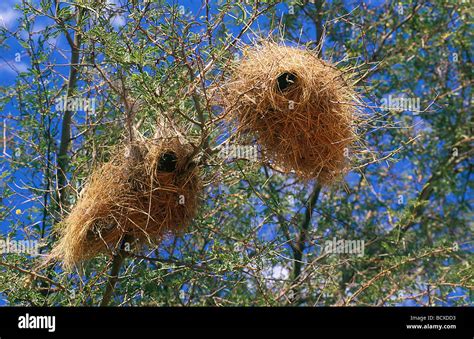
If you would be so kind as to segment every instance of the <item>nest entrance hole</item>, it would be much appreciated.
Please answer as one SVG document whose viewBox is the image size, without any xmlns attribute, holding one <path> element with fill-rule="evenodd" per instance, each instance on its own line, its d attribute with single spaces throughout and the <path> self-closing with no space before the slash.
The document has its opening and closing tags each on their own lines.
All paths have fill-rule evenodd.
<svg viewBox="0 0 474 339">
<path fill-rule="evenodd" d="M 297 77 L 294 73 L 288 72 L 284 72 L 277 77 L 277 90 L 281 93 L 283 93 L 288 91 L 295 85 L 297 81 Z"/>
<path fill-rule="evenodd" d="M 160 158 L 158 164 L 158 171 L 171 173 L 175 171 L 176 170 L 177 162 L 177 156 L 175 152 L 169 151 L 164 153 L 160 156 Z"/>
</svg>

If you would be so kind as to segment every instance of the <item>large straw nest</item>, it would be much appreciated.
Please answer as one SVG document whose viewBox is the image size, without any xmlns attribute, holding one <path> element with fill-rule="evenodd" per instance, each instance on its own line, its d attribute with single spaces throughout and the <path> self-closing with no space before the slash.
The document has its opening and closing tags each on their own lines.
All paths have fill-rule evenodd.
<svg viewBox="0 0 474 339">
<path fill-rule="evenodd" d="M 130 236 L 139 244 L 159 242 L 166 233 L 178 233 L 191 223 L 199 203 L 202 186 L 199 174 L 199 169 L 190 157 L 193 149 L 182 142 L 177 138 L 142 141 L 127 147 L 122 147 L 113 155 L 112 159 L 93 172 L 82 194 L 68 216 L 62 223 L 61 237 L 51 254 L 50 258 L 61 260 L 67 269 L 100 253 L 113 253 L 119 246 L 125 235 Z"/>
<path fill-rule="evenodd" d="M 251 132 L 262 146 L 265 157 L 284 172 L 294 172 L 304 179 L 316 178 L 323 184 L 332 183 L 347 170 L 349 148 L 356 138 L 355 129 L 357 122 L 354 90 L 347 75 L 332 64 L 322 60 L 311 51 L 279 45 L 271 42 L 265 42 L 260 44 L 244 48 L 242 59 L 233 65 L 231 77 L 221 93 L 221 100 L 228 117 L 238 122 L 239 132 Z"/>
</svg>

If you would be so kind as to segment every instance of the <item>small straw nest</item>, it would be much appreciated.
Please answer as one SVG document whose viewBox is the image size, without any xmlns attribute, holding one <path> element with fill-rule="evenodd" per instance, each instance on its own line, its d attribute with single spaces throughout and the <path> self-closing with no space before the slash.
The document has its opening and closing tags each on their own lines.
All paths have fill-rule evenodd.
<svg viewBox="0 0 474 339">
<path fill-rule="evenodd" d="M 192 160 L 192 148 L 177 138 L 150 140 L 137 142 L 130 146 L 121 148 L 113 155 L 111 160 L 94 171 L 76 204 L 70 213 L 62 223 L 64 227 L 61 231 L 61 237 L 58 243 L 53 249 L 49 259 L 57 259 L 62 261 L 65 268 L 70 268 L 84 260 L 89 259 L 100 253 L 114 253 L 125 235 L 130 236 L 139 244 L 147 242 L 151 244 L 156 243 L 168 232 L 177 234 L 190 224 L 197 211 L 202 187 L 199 169 Z"/>
<path fill-rule="evenodd" d="M 262 147 L 264 157 L 271 160 L 284 173 L 293 171 L 303 179 L 317 178 L 322 185 L 332 183 L 346 171 L 348 166 L 348 148 L 355 140 L 356 115 L 355 94 L 349 78 L 332 64 L 320 59 L 311 51 L 279 45 L 272 42 L 265 42 L 261 44 L 244 48 L 242 60 L 236 62 L 232 68 L 232 76 L 222 91 L 219 99 L 224 107 L 226 116 L 232 120 L 236 120 L 241 133 L 251 132 Z"/>
</svg>

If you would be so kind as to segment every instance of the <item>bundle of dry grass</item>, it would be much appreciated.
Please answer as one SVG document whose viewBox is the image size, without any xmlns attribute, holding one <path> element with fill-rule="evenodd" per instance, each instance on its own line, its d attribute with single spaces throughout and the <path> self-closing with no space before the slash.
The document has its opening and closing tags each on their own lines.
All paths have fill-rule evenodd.
<svg viewBox="0 0 474 339">
<path fill-rule="evenodd" d="M 63 223 L 61 238 L 51 254 L 51 258 L 61 260 L 65 268 L 69 268 L 100 253 L 111 253 L 117 249 L 125 235 L 130 236 L 140 244 L 158 242 L 167 232 L 178 233 L 191 222 L 196 213 L 202 188 L 198 167 L 190 158 L 193 148 L 184 144 L 177 138 L 142 141 L 116 152 L 112 159 L 93 172 L 77 203 Z"/>
<path fill-rule="evenodd" d="M 348 163 L 347 158 L 349 146 L 355 141 L 356 111 L 354 91 L 345 74 L 333 65 L 320 59 L 312 51 L 283 46 L 270 42 L 265 42 L 258 45 L 245 48 L 242 59 L 233 66 L 232 77 L 221 94 L 222 103 L 229 117 L 238 121 L 239 131 L 255 133 L 257 141 L 263 146 L 264 156 L 273 161 L 275 165 L 285 172 L 293 171 L 304 179 L 317 178 L 323 185 L 334 181 L 346 170 Z"/>
</svg>

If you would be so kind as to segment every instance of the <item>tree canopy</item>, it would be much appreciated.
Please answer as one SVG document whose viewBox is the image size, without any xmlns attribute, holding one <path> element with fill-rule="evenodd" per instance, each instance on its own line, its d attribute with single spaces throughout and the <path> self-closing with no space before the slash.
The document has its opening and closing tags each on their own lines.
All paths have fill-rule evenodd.
<svg viewBox="0 0 474 339">
<path fill-rule="evenodd" d="M 183 235 L 166 237 L 159 246 L 151 246 L 132 252 L 125 258 L 109 303 L 113 305 L 199 306 L 278 305 L 469 305 L 474 281 L 472 263 L 472 33 L 469 1 L 405 0 L 400 2 L 318 1 L 146 1 L 122 0 L 28 1 L 5 1 L 0 8 L 0 130 L 0 231 L 2 239 L 38 241 L 39 255 L 8 252 L 0 256 L 0 305 L 99 305 L 103 300 L 112 264 L 111 256 L 100 255 L 69 273 L 59 265 L 37 268 L 58 239 L 57 232 L 94 169 L 109 158 L 115 146 L 125 143 L 133 132 L 151 138 L 159 121 L 172 121 L 200 150 L 205 191 L 198 215 Z M 336 186 L 321 186 L 316 180 L 302 181 L 294 174 L 283 174 L 258 159 L 223 159 L 218 147 L 236 131 L 222 116 L 222 109 L 213 102 L 213 93 L 229 76 L 229 65 L 242 57 L 241 47 L 266 38 L 279 43 L 314 50 L 320 57 L 354 72 L 364 123 L 360 131 L 365 150 L 352 169 Z M 361 255 L 325 250 L 340 240 L 361 240 L 364 245 Z M 68 98 L 77 98 L 73 106 L 60 104 Z"/>
</svg>

